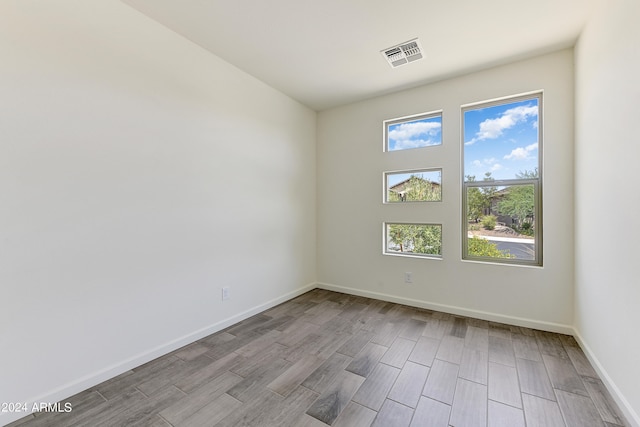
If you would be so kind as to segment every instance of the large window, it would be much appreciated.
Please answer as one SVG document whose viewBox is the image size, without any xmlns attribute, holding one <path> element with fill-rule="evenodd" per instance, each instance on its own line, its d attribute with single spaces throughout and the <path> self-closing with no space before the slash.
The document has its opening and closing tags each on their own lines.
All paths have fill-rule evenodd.
<svg viewBox="0 0 640 427">
<path fill-rule="evenodd" d="M 477 104 L 462 106 L 463 148 L 463 259 L 531 265 L 542 265 L 542 155 L 542 93 Z"/>
</svg>

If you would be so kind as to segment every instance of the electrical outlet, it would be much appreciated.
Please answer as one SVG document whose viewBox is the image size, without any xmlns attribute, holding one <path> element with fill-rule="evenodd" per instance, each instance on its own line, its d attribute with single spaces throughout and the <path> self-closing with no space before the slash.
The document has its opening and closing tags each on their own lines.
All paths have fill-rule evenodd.
<svg viewBox="0 0 640 427">
<path fill-rule="evenodd" d="M 228 300 L 230 297 L 230 291 L 229 287 L 223 287 L 222 290 L 222 300 Z"/>
<path fill-rule="evenodd" d="M 405 272 L 405 280 L 404 278 L 405 283 L 409 284 L 413 283 L 412 278 L 412 272 Z"/>
</svg>

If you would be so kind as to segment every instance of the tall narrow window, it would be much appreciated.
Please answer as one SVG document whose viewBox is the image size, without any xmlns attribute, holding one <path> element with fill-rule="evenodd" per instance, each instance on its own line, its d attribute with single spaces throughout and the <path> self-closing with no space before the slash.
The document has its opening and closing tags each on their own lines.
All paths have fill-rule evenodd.
<svg viewBox="0 0 640 427">
<path fill-rule="evenodd" d="M 462 110 L 463 134 L 463 259 L 542 266 L 542 155 L 542 93 L 536 94 L 465 106 Z"/>
</svg>

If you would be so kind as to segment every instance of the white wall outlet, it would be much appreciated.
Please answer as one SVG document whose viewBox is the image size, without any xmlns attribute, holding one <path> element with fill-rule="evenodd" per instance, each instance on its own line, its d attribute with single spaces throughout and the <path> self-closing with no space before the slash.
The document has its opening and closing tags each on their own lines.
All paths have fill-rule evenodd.
<svg viewBox="0 0 640 427">
<path fill-rule="evenodd" d="M 228 300 L 230 297 L 230 288 L 228 287 L 223 287 L 222 290 L 222 300 Z"/>
<path fill-rule="evenodd" d="M 413 283 L 412 278 L 412 272 L 405 272 L 405 277 L 404 282 L 408 284 Z"/>
</svg>

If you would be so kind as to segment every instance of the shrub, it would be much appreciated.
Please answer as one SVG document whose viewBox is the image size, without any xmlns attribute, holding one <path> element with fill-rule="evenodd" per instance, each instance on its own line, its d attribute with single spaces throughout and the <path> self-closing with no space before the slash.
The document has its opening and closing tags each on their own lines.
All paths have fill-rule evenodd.
<svg viewBox="0 0 640 427">
<path fill-rule="evenodd" d="M 481 222 L 483 227 L 488 230 L 492 230 L 496 228 L 495 227 L 497 222 L 497 217 L 493 215 L 487 215 L 482 218 Z"/>
<path fill-rule="evenodd" d="M 535 235 L 533 227 L 531 223 L 529 222 L 524 222 L 518 231 L 522 234 L 525 235 L 529 236 L 533 236 Z"/>
<path fill-rule="evenodd" d="M 496 245 L 492 243 L 488 240 L 480 238 L 475 236 L 468 239 L 468 254 L 473 256 L 477 256 L 497 258 L 513 258 L 514 256 L 510 254 L 509 250 L 502 251 L 498 249 Z"/>
</svg>

